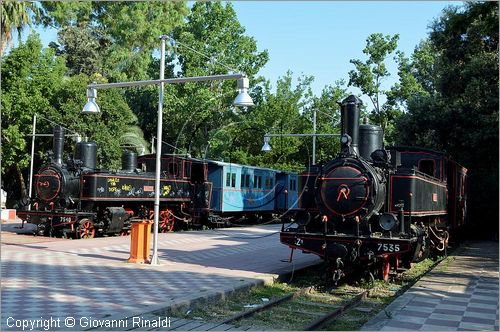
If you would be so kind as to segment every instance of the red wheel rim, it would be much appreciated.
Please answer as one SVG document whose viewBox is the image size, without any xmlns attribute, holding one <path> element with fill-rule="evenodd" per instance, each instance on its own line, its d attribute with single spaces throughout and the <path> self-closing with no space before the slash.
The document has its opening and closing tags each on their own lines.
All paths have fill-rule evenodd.
<svg viewBox="0 0 500 332">
<path fill-rule="evenodd" d="M 78 233 L 80 238 L 84 239 L 85 238 L 93 238 L 95 235 L 95 229 L 92 220 L 88 219 L 82 219 L 79 223 Z"/>
<path fill-rule="evenodd" d="M 165 210 L 160 213 L 159 227 L 159 231 L 163 233 L 169 232 L 173 231 L 175 219 L 173 214 L 171 210 Z"/>
</svg>

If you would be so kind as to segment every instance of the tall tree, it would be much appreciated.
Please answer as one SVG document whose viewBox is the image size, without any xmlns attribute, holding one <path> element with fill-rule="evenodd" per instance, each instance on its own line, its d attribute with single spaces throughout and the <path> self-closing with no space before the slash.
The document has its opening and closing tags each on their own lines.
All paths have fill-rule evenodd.
<svg viewBox="0 0 500 332">
<path fill-rule="evenodd" d="M 187 77 L 208 75 L 225 74 L 232 71 L 246 73 L 251 81 L 251 86 L 255 87 L 259 81 L 255 76 L 259 70 L 267 62 L 268 56 L 266 51 L 258 52 L 255 38 L 245 35 L 245 30 L 238 21 L 235 11 L 230 3 L 223 4 L 219 2 L 196 2 L 192 7 L 184 25 L 175 29 L 173 34 L 174 40 L 180 43 L 174 45 L 170 70 L 174 69 L 172 64 L 177 63 L 176 72 L 166 73 Z M 241 116 L 240 111 L 230 107 L 236 95 L 236 81 L 215 81 L 210 83 L 185 84 L 167 86 L 165 106 L 165 120 L 164 127 L 167 133 L 166 140 L 183 149 L 188 149 L 193 155 L 200 156 L 205 152 L 207 143 L 215 132 L 225 124 L 239 120 Z"/>
<path fill-rule="evenodd" d="M 94 1 L 92 2 L 42 2 L 45 24 L 61 28 L 67 28 L 61 32 L 59 48 L 67 54 L 69 59 L 73 57 L 77 59 L 86 52 L 98 53 L 102 68 L 102 74 L 111 81 L 122 81 L 144 79 L 148 78 L 148 69 L 152 61 L 152 53 L 159 45 L 158 36 L 170 33 L 176 27 L 182 24 L 184 18 L 188 11 L 184 1 L 164 1 L 130 2 Z M 75 39 L 82 37 L 92 50 L 84 50 L 75 43 Z M 72 72 L 81 72 L 80 62 L 70 62 Z M 94 41 L 89 40 L 89 33 Z"/>
<path fill-rule="evenodd" d="M 32 2 L 18 1 L 1 1 L 0 8 L 0 26 L 1 36 L 0 55 L 3 55 L 6 48 L 12 40 L 14 31 L 17 31 L 19 39 L 21 39 L 21 34 L 24 29 L 31 26 L 33 21 L 39 18 L 39 10 L 36 4 Z"/>
<path fill-rule="evenodd" d="M 461 7 L 448 7 L 432 25 L 428 41 L 414 53 L 414 76 L 425 87 L 425 92 L 408 99 L 408 112 L 398 124 L 398 132 L 401 143 L 414 144 L 446 151 L 469 169 L 469 211 L 471 219 L 478 226 L 474 229 L 491 233 L 494 229 L 498 235 L 498 111 L 499 107 L 498 76 L 498 2 L 470 2 Z"/>
<path fill-rule="evenodd" d="M 395 52 L 399 38 L 398 34 L 392 36 L 379 33 L 373 33 L 366 39 L 366 46 L 362 52 L 367 55 L 368 59 L 364 61 L 357 59 L 349 60 L 355 66 L 355 70 L 349 71 L 349 85 L 357 87 L 366 95 L 369 97 L 373 105 L 373 117 L 382 128 L 385 133 L 390 115 L 390 110 L 381 103 L 381 96 L 387 92 L 382 87 L 382 81 L 390 75 L 385 62 L 390 55 Z"/>
<path fill-rule="evenodd" d="M 4 57 L 1 70 L 2 82 L 1 90 L 2 118 L 2 178 L 10 181 L 12 177 L 4 177 L 5 173 L 15 174 L 20 194 L 26 195 L 23 172 L 31 160 L 28 154 L 33 115 L 37 113 L 72 130 L 97 141 L 99 146 L 99 166 L 118 168 L 121 150 L 119 141 L 116 137 L 127 132 L 128 128 L 138 122 L 118 90 L 103 91 L 98 95 L 102 113 L 91 118 L 81 116 L 80 112 L 86 101 L 85 93 L 87 84 L 94 80 L 102 82 L 103 78 L 96 75 L 92 77 L 82 74 L 71 77 L 64 76 L 67 69 L 62 58 L 56 57 L 52 49 L 43 49 L 39 37 L 31 34 L 25 43 L 21 44 Z M 51 142 L 47 140 L 37 139 L 37 155 L 51 149 Z M 52 125 L 46 121 L 39 121 L 37 132 L 50 133 Z M 66 144 L 66 151 L 70 152 L 72 148 L 70 144 Z"/>
</svg>

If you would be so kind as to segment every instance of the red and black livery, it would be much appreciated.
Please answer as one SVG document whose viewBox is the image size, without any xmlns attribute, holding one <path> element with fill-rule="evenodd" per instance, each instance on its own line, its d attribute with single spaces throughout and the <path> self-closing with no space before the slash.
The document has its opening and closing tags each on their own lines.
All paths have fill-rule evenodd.
<svg viewBox="0 0 500 332">
<path fill-rule="evenodd" d="M 335 281 L 353 270 L 377 271 L 382 279 L 387 280 L 391 269 L 396 271 L 409 267 L 411 263 L 424 259 L 432 251 L 445 251 L 448 245 L 449 234 L 464 224 L 466 215 L 466 182 L 467 170 L 452 160 L 445 153 L 414 147 L 395 147 L 384 150 L 381 127 L 368 124 L 359 125 L 359 106 L 362 102 L 352 94 L 341 102 L 341 151 L 336 158 L 325 164 L 311 166 L 299 175 L 299 203 L 289 226 L 285 227 L 285 219 L 280 236 L 281 242 L 289 247 L 318 255 L 328 262 Z"/>
</svg>

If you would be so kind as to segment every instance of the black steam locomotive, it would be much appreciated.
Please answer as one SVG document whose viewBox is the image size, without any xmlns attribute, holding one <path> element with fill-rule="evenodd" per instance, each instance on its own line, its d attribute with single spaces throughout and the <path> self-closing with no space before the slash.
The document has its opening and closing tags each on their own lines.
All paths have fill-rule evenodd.
<svg viewBox="0 0 500 332">
<path fill-rule="evenodd" d="M 34 196 L 25 210 L 19 210 L 17 214 L 24 221 L 37 225 L 37 233 L 41 235 L 89 238 L 99 235 L 128 234 L 134 220 L 154 220 L 156 154 L 138 156 L 133 152 L 125 150 L 122 159 L 122 169 L 117 171 L 96 168 L 97 146 L 95 142 L 77 142 L 74 156 L 63 163 L 64 131 L 61 127 L 54 127 L 53 160 L 40 169 L 34 177 Z M 160 159 L 160 201 L 159 232 L 173 231 L 175 225 L 213 226 L 241 220 L 258 220 L 278 212 L 282 212 L 297 203 L 297 174 L 269 169 L 208 160 L 202 160 L 185 156 L 163 154 Z"/>
<path fill-rule="evenodd" d="M 352 94 L 341 102 L 341 151 L 337 157 L 324 165 L 313 165 L 299 175 L 299 205 L 291 224 L 287 227 L 283 226 L 280 236 L 281 242 L 291 248 L 313 253 L 323 258 L 330 266 L 334 281 L 355 270 L 377 271 L 382 279 L 387 280 L 391 269 L 398 271 L 409 267 L 411 263 L 424 259 L 432 251 L 445 251 L 448 245 L 449 233 L 464 224 L 466 212 L 466 178 L 467 170 L 440 152 L 412 147 L 396 147 L 384 150 L 381 127 L 367 124 L 359 125 L 359 106 L 362 102 Z"/>
<path fill-rule="evenodd" d="M 89 238 L 99 234 L 128 234 L 133 219 L 153 219 L 154 185 L 155 175 L 151 172 L 142 172 L 138 167 L 138 156 L 133 152 L 126 150 L 122 157 L 122 170 L 116 171 L 96 168 L 97 146 L 95 142 L 79 142 L 76 146 L 74 157 L 65 162 L 62 160 L 64 144 L 64 129 L 56 125 L 54 129 L 53 154 L 52 162 L 42 167 L 34 177 L 34 186 L 35 196 L 30 203 L 30 208 L 18 212 L 18 216 L 23 220 L 37 225 L 39 235 L 59 235 L 68 236 L 75 235 L 79 238 Z M 193 184 L 185 177 L 171 178 L 163 176 L 161 180 L 162 192 L 162 208 L 159 219 L 160 231 L 169 231 L 174 225 L 174 213 L 182 214 L 182 208 L 189 208 L 193 194 L 204 189 L 203 183 L 197 181 Z"/>
</svg>

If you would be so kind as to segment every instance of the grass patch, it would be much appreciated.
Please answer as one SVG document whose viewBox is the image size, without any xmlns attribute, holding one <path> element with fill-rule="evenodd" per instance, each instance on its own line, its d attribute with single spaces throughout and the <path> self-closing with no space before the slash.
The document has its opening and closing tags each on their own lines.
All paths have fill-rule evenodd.
<svg viewBox="0 0 500 332">
<path fill-rule="evenodd" d="M 324 266 L 317 266 L 295 272 L 293 279 L 260 286 L 256 286 L 246 291 L 236 292 L 217 301 L 201 304 L 188 308 L 178 308 L 169 312 L 170 316 L 191 319 L 198 319 L 211 323 L 221 322 L 243 311 L 248 310 L 245 306 L 252 306 L 261 305 L 302 289 L 302 294 L 295 299 L 231 324 L 259 330 L 300 330 L 321 315 L 333 311 L 332 306 L 340 306 L 342 302 L 369 288 L 369 297 L 362 302 L 363 311 L 355 310 L 349 310 L 341 316 L 325 325 L 323 330 L 342 330 L 347 331 L 358 330 L 397 296 L 410 287 L 423 275 L 436 265 L 436 260 L 427 259 L 419 263 L 413 264 L 411 269 L 392 277 L 388 283 L 378 280 L 373 282 L 361 279 L 353 280 L 333 288 L 331 283 L 323 277 Z M 454 258 L 448 258 L 440 265 L 440 269 L 445 269 Z"/>
</svg>

